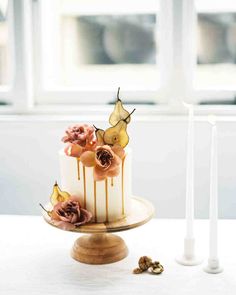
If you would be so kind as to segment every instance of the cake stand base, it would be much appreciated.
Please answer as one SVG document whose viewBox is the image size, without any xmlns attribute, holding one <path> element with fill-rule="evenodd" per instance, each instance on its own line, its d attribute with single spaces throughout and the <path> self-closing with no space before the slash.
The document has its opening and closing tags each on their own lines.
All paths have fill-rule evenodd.
<svg viewBox="0 0 236 295">
<path fill-rule="evenodd" d="M 128 254 L 128 249 L 123 239 L 116 235 L 107 233 L 97 233 L 95 234 L 85 235 L 81 237 L 76 240 L 72 249 L 71 254 L 72 258 L 80 262 L 88 264 L 106 264 L 116 262 L 125 258 Z"/>
<path fill-rule="evenodd" d="M 106 264 L 115 262 L 124 259 L 128 254 L 128 249 L 123 239 L 118 236 L 110 233 L 113 232 L 118 232 L 135 228 L 147 223 L 154 215 L 154 208 L 151 203 L 144 199 L 137 197 L 132 197 L 131 200 L 132 210 L 126 217 L 112 222 L 100 223 L 88 223 L 71 230 L 72 232 L 89 234 L 90 235 L 85 235 L 76 240 L 72 249 L 71 254 L 72 258 L 80 262 L 88 264 Z M 43 210 L 43 216 L 46 222 L 55 227 L 61 229 L 55 221 Z M 51 203 L 45 206 L 49 211 L 53 209 Z"/>
</svg>

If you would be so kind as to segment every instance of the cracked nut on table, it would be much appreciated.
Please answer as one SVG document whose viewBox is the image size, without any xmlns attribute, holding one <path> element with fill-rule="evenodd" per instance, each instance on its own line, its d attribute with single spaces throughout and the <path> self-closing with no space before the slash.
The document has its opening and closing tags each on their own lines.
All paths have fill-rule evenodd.
<svg viewBox="0 0 236 295">
<path fill-rule="evenodd" d="M 144 271 L 149 270 L 147 269 L 151 266 L 152 262 L 152 259 L 150 257 L 146 256 L 141 256 L 143 257 L 140 257 L 138 264 L 139 264 L 139 268 Z"/>
<path fill-rule="evenodd" d="M 160 274 L 164 271 L 164 267 L 161 265 L 159 261 L 152 261 L 152 259 L 150 257 L 146 256 L 141 256 L 138 262 L 139 267 L 138 267 L 133 270 L 133 274 L 139 274 L 147 271 L 152 274 Z"/>
<path fill-rule="evenodd" d="M 155 263 L 154 261 L 148 270 L 150 273 L 155 274 L 160 274 L 164 271 L 164 267 L 159 263 L 161 262 L 155 261 Z"/>
</svg>

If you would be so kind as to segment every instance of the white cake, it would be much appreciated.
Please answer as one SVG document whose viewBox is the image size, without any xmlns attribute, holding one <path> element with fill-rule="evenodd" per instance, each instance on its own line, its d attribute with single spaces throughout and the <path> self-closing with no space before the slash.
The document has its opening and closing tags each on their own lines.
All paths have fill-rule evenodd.
<svg viewBox="0 0 236 295">
<path fill-rule="evenodd" d="M 120 172 L 118 176 L 112 178 L 108 178 L 102 181 L 94 181 L 93 172 L 94 167 L 85 167 L 81 162 L 79 158 L 68 156 L 65 154 L 63 150 L 59 151 L 61 178 L 61 185 L 63 190 L 69 192 L 70 194 L 79 196 L 81 205 L 93 214 L 93 222 L 109 222 L 118 220 L 128 215 L 130 211 L 132 191 L 131 186 L 132 179 L 131 176 L 131 155 L 132 157 L 131 149 L 127 148 L 125 150 L 125 155 L 120 166 Z"/>
</svg>

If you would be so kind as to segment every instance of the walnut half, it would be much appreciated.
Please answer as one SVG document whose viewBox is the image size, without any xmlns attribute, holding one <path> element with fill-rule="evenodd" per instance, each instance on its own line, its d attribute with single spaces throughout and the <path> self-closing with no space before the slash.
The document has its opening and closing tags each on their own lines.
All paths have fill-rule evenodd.
<svg viewBox="0 0 236 295">
<path fill-rule="evenodd" d="M 139 268 L 143 270 L 144 271 L 149 270 L 147 269 L 151 266 L 152 262 L 152 259 L 150 257 L 146 256 L 142 256 L 139 260 L 138 265 L 139 263 Z"/>
</svg>

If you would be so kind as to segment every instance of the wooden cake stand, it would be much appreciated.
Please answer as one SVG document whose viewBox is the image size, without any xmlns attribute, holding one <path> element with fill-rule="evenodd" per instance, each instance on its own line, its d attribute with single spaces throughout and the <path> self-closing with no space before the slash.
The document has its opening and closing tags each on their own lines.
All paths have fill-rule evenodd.
<svg viewBox="0 0 236 295">
<path fill-rule="evenodd" d="M 71 254 L 72 258 L 80 262 L 90 264 L 106 264 L 115 262 L 124 259 L 128 254 L 128 249 L 123 239 L 116 235 L 110 233 L 113 232 L 117 232 L 131 229 L 142 225 L 148 222 L 153 216 L 154 212 L 154 208 L 150 202 L 144 199 L 137 197 L 132 197 L 132 211 L 130 215 L 118 221 L 105 223 L 91 223 L 83 225 L 73 230 L 73 232 L 86 233 L 90 235 L 84 235 L 76 240 L 72 249 Z M 50 218 L 47 213 L 43 212 L 44 219 L 51 225 L 57 227 Z"/>
</svg>

